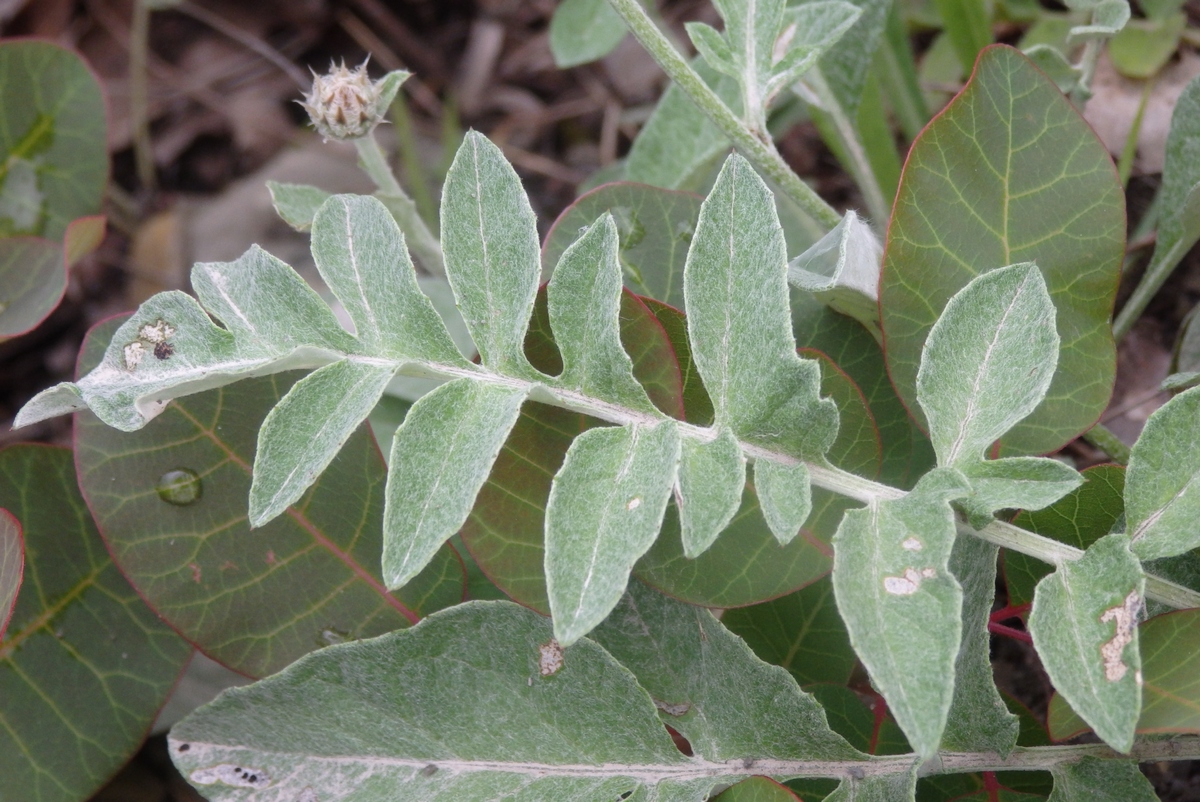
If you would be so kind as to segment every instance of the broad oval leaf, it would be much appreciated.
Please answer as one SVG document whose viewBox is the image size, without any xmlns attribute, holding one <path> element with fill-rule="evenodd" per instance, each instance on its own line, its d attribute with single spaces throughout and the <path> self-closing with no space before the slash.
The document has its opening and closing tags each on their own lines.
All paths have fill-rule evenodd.
<svg viewBox="0 0 1200 802">
<path fill-rule="evenodd" d="M 2 640 L 14 608 L 15 601 L 21 585 L 24 572 L 25 548 L 20 522 L 6 510 L 0 509 L 0 642 Z"/>
<path fill-rule="evenodd" d="M 64 236 L 71 221 L 99 212 L 109 170 L 104 97 L 99 81 L 79 54 L 48 41 L 6 41 L 0 48 L 0 85 L 6 87 L 0 112 L 0 161 L 4 166 L 0 174 L 0 236 L 31 234 L 58 243 Z"/>
<path fill-rule="evenodd" d="M 1131 748 L 1142 699 L 1142 674 L 1137 619 L 1144 602 L 1144 576 L 1124 534 L 1108 535 L 1089 547 L 1080 560 L 1061 563 L 1055 573 L 1039 581 L 1027 625 L 1041 660 L 1056 689 L 1083 715 L 1104 741 L 1118 751 L 1126 752 Z"/>
<path fill-rule="evenodd" d="M 1174 397 L 1151 415 L 1132 450 L 1126 475 L 1125 494 L 1126 526 L 1136 555 L 1143 560 L 1174 556 L 1200 546 L 1200 442 L 1200 388 L 1194 388 Z"/>
<path fill-rule="evenodd" d="M 1094 134 L 1050 80 L 1016 50 L 1000 45 L 984 49 L 966 89 L 919 136 L 909 154 L 889 228 L 880 287 L 880 298 L 888 368 L 899 395 L 916 415 L 916 381 L 922 345 L 947 301 L 976 275 L 1024 261 L 1037 263 L 1058 313 L 1058 326 L 1064 346 L 1045 402 L 1006 435 L 1003 446 L 1011 453 L 1037 454 L 1054 450 L 1091 425 L 1109 401 L 1115 368 L 1115 352 L 1108 320 L 1122 261 L 1125 226 L 1123 194 L 1110 158 Z"/>
<path fill-rule="evenodd" d="M 562 0 L 555 9 L 549 26 L 549 44 L 556 64 L 561 70 L 594 61 L 604 57 L 617 47 L 626 34 L 625 23 L 606 0 Z"/>
<path fill-rule="evenodd" d="M 579 236 L 579 232 L 606 212 L 612 214 L 619 233 L 620 258 L 625 286 L 637 294 L 653 298 L 681 310 L 684 306 L 683 273 L 688 248 L 694 232 L 703 198 L 699 195 L 630 182 L 619 182 L 604 185 L 581 196 L 561 213 L 547 236 L 542 253 L 543 272 L 552 270 L 567 247 Z"/>
<path fill-rule="evenodd" d="M 24 444 L 0 451 L 0 503 L 21 519 L 28 553 L 25 582 L 0 649 L 0 771 L 4 779 L 0 797 L 25 802 L 75 802 L 89 797 L 135 753 L 191 655 L 193 649 L 161 622 L 132 589 L 108 554 L 78 490 L 69 450 Z"/>
<path fill-rule="evenodd" d="M 1055 326 L 1055 310 L 1040 272 L 1033 264 L 1019 264 L 978 275 L 952 297 L 927 335 L 916 380 L 916 397 L 925 415 L 939 465 L 959 467 L 980 461 L 994 442 L 1032 412 L 1044 398 L 1058 362 L 1059 339 Z"/>
<path fill-rule="evenodd" d="M 32 330 L 57 307 L 67 287 L 67 273 L 64 254 L 61 246 L 48 240 L 29 236 L 0 238 L 0 339 L 16 336 Z"/>
<path fill-rule="evenodd" d="M 244 799 L 247 791 L 263 789 L 282 799 L 348 800 L 368 782 L 375 796 L 399 802 L 472 802 L 517 794 L 538 799 L 614 799 L 640 789 L 667 799 L 700 799 L 715 785 L 745 778 L 741 769 L 680 754 L 662 725 L 650 697 L 612 656 L 587 638 L 566 649 L 556 644 L 549 620 L 507 602 L 471 602 L 434 615 L 408 631 L 324 650 L 255 685 L 230 690 L 177 725 L 171 732 L 170 755 L 183 774 L 213 802 Z"/>
<path fill-rule="evenodd" d="M 296 505 L 262 528 L 251 530 L 246 511 L 257 432 L 265 416 L 299 377 L 293 373 L 255 379 L 175 401 L 148 428 L 132 433 L 117 432 L 85 412 L 76 419 L 76 457 L 82 490 L 113 555 L 128 578 L 161 616 L 211 658 L 251 677 L 276 672 L 305 653 L 342 640 L 372 636 L 408 625 L 420 615 L 462 600 L 464 576 L 460 558 L 447 546 L 419 580 L 391 595 L 385 590 L 379 569 L 385 464 L 364 423 L 357 429 L 327 471 Z M 118 320 L 98 325 L 85 341 L 80 368 L 95 362 Z"/>
<path fill-rule="evenodd" d="M 835 683 L 841 685 L 848 683 L 857 659 L 850 645 L 848 634 L 836 608 L 831 580 L 823 578 L 795 592 L 768 602 L 725 611 L 721 619 L 723 625 L 742 638 L 759 657 L 769 663 L 783 667 L 802 685 L 817 683 Z"/>
</svg>

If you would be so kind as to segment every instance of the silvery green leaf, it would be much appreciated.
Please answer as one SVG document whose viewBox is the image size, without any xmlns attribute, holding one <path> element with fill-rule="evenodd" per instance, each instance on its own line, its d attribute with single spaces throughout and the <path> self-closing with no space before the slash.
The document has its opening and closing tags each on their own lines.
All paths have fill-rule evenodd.
<svg viewBox="0 0 1200 802">
<path fill-rule="evenodd" d="M 392 802 L 483 802 L 500 798 L 540 801 L 610 799 L 643 789 L 639 799 L 678 802 L 702 800 L 714 785 L 738 781 L 750 772 L 679 753 L 660 721 L 652 701 L 631 674 L 598 645 L 586 639 L 571 647 L 559 647 L 548 620 L 513 603 L 476 601 L 433 614 L 411 629 L 324 649 L 307 656 L 272 677 L 246 687 L 229 690 L 176 725 L 169 740 L 169 754 L 184 776 L 212 802 L 244 801 L 248 794 L 293 802 L 348 802 L 372 798 Z"/>
<path fill-rule="evenodd" d="M 918 762 L 914 761 L 912 768 L 907 773 L 866 777 L 861 779 L 851 777 L 843 780 L 835 791 L 825 798 L 824 802 L 911 802 L 915 799 Z"/>
<path fill-rule="evenodd" d="M 962 638 L 955 664 L 954 694 L 942 741 L 943 749 L 965 752 L 994 752 L 1005 758 L 1017 744 L 1019 726 L 1017 717 L 1010 713 L 995 684 L 990 659 L 990 637 L 988 626 L 995 595 L 996 566 L 999 547 L 975 537 L 957 537 L 950 559 L 950 569 L 961 585 L 963 596 L 962 619 Z"/>
<path fill-rule="evenodd" d="M 298 231 L 304 232 L 309 230 L 320 207 L 332 194 L 315 186 L 267 181 L 267 187 L 271 194 L 273 204 L 280 217 L 289 225 Z"/>
<path fill-rule="evenodd" d="M 673 82 L 667 89 L 632 145 L 627 160 L 625 179 L 668 189 L 701 189 L 717 159 L 729 150 L 732 144 L 700 108 Z M 717 94 L 728 107 L 736 108 L 740 95 L 736 79 L 718 72 L 700 57 L 691 62 L 698 74 Z"/>
<path fill-rule="evenodd" d="M 417 283 L 422 293 L 428 297 L 434 308 L 441 317 L 452 340 L 462 355 L 470 362 L 478 355 L 473 341 L 462 317 L 456 306 L 452 288 L 444 277 L 436 276 L 417 276 Z"/>
<path fill-rule="evenodd" d="M 676 504 L 679 508 L 684 553 L 691 560 L 704 553 L 739 510 L 746 478 L 746 460 L 739 443 L 728 429 L 720 429 L 714 441 L 702 442 L 689 437 L 682 437 L 678 476 Z"/>
<path fill-rule="evenodd" d="M 442 226 L 441 237 L 447 275 L 462 313 L 485 367 L 534 379 L 539 375 L 530 367 L 523 351 L 523 341 L 533 307 L 540 275 L 540 250 L 535 217 L 517 174 L 496 145 L 474 130 L 466 136 L 447 175 L 442 198 Z"/>
<path fill-rule="evenodd" d="M 389 588 L 400 587 L 420 572 L 444 542 L 462 527 L 503 444 L 516 421 L 525 397 L 524 391 L 457 378 L 416 401 L 394 436 L 385 491 L 383 569 L 384 581 Z"/>
<path fill-rule="evenodd" d="M 769 100 L 786 86 L 800 78 L 828 51 L 837 46 L 844 46 L 843 37 L 850 28 L 856 24 L 863 14 L 862 10 L 851 3 L 840 0 L 819 0 L 787 9 L 784 15 L 781 35 L 775 50 L 783 53 L 771 65 L 762 95 Z"/>
<path fill-rule="evenodd" d="M 1068 34 L 1067 43 L 1072 46 L 1089 40 L 1104 40 L 1112 38 L 1123 28 L 1130 19 L 1131 13 L 1128 0 L 1066 0 L 1067 6 L 1073 10 L 1080 10 L 1090 12 L 1092 16 L 1090 24 L 1072 27 Z"/>
<path fill-rule="evenodd" d="M 838 606 L 854 648 L 914 749 L 925 758 L 937 751 L 953 696 L 953 672 L 961 641 L 962 589 L 948 567 L 955 536 L 954 515 L 947 501 L 964 496 L 970 491 L 966 480 L 954 469 L 937 469 L 925 475 L 912 492 L 898 500 L 878 502 L 846 513 L 834 538 L 833 582 Z"/>
<path fill-rule="evenodd" d="M 1052 771 L 1054 778 L 1053 790 L 1047 802 L 1158 802 L 1159 798 L 1150 782 L 1139 769 L 1136 761 L 1121 761 L 1086 757 L 1076 762 L 1059 763 Z"/>
<path fill-rule="evenodd" d="M 780 34 L 785 4 L 784 0 L 757 0 L 749 4 L 742 0 L 713 0 L 725 23 L 725 39 L 738 72 L 737 76 L 743 98 L 745 119 L 756 131 L 765 132 L 767 97 L 764 93 L 775 54 L 775 46 Z"/>
<path fill-rule="evenodd" d="M 874 54 L 879 46 L 885 29 L 888 12 L 893 0 L 852 0 L 853 4 L 861 10 L 861 17 L 841 36 L 838 46 L 829 49 L 819 60 L 818 67 L 833 96 L 848 120 L 856 119 Z"/>
<path fill-rule="evenodd" d="M 989 523 L 994 512 L 1001 509 L 1039 510 L 1055 502 L 1082 484 L 1082 476 L 1074 469 L 1059 460 L 1039 457 L 1015 457 L 975 462 L 962 462 L 959 467 L 971 484 L 972 494 L 958 503 L 969 512 L 971 525 L 978 530 Z"/>
<path fill-rule="evenodd" d="M 930 436 L 940 465 L 949 466 L 978 461 L 997 439 L 1033 411 L 1046 395 L 1058 361 L 1059 339 L 1055 326 L 1055 310 L 1039 270 L 1031 262 L 993 270 L 974 279 L 949 301 L 925 342 L 916 384 L 917 398 L 928 420 Z"/>
<path fill-rule="evenodd" d="M 256 528 L 276 517 L 298 500 L 335 457 L 345 442 L 378 402 L 394 372 L 394 366 L 342 360 L 321 368 L 296 383 L 266 417 L 259 432 L 250 493 L 250 524 Z"/>
<path fill-rule="evenodd" d="M 1132 450 L 1126 477 L 1125 495 L 1127 531 L 1130 536 L 1134 553 L 1143 560 L 1179 555 L 1200 545 L 1200 425 L 1200 388 L 1194 388 L 1174 397 L 1151 415 Z"/>
<path fill-rule="evenodd" d="M 883 247 L 869 225 L 852 211 L 848 211 L 840 223 L 806 251 L 790 261 L 788 267 L 788 282 L 793 286 L 812 293 L 826 305 L 857 320 L 873 332 L 879 333 L 878 286 Z"/>
<path fill-rule="evenodd" d="M 1128 536 L 1113 533 L 1093 543 L 1079 560 L 1065 562 L 1038 583 L 1027 625 L 1035 646 L 1054 687 L 1106 743 L 1124 753 L 1131 748 L 1141 706 L 1142 680 L 1137 625 L 1144 601 L 1145 580 L 1139 561 L 1130 550 Z"/>
<path fill-rule="evenodd" d="M 564 365 L 558 381 L 561 386 L 607 401 L 654 415 L 658 414 L 641 384 L 634 378 L 632 363 L 620 340 L 619 319 L 623 276 L 618 261 L 618 232 L 611 214 L 606 213 L 563 253 L 547 288 L 550 322 Z"/>
<path fill-rule="evenodd" d="M 829 728 L 823 708 L 810 695 L 802 691 L 787 671 L 759 660 L 742 639 L 729 631 L 706 609 L 676 601 L 633 581 L 615 609 L 589 636 L 629 669 L 654 700 L 663 721 L 686 737 L 696 755 L 710 761 L 770 759 L 816 760 L 863 759 L 862 754 Z"/>
<path fill-rule="evenodd" d="M 837 433 L 837 410 L 832 401 L 819 397 L 820 373 L 817 363 L 796 356 L 788 306 L 785 245 L 770 191 L 745 159 L 735 153 L 728 159 L 703 206 L 685 266 L 684 284 L 688 329 L 696 365 L 714 405 L 716 425 L 729 427 L 740 439 L 800 457 L 818 457 L 826 452 Z"/>
<path fill-rule="evenodd" d="M 626 28 L 623 21 L 606 0 L 562 0 L 555 9 L 549 28 L 549 44 L 557 67 L 564 69 L 591 62 L 604 57 L 614 50 L 625 36 Z"/>
<path fill-rule="evenodd" d="M 375 104 L 380 113 L 390 108 L 403 83 L 411 76 L 411 72 L 402 69 L 390 71 L 382 78 L 374 83 L 374 89 L 376 97 Z"/>
<path fill-rule="evenodd" d="M 312 252 L 322 279 L 347 311 L 355 327 L 356 338 L 369 353 L 400 361 L 410 359 L 466 366 L 429 298 L 422 293 L 400 229 L 384 205 L 377 198 L 352 195 L 338 195 L 329 199 L 318 211 L 312 225 Z"/>
<path fill-rule="evenodd" d="M 763 516 L 772 532 L 781 545 L 786 545 L 797 535 L 812 509 L 811 484 L 807 467 L 803 461 L 792 466 L 766 460 L 757 460 L 754 466 L 754 482 Z"/>
<path fill-rule="evenodd" d="M 1163 210 L 1156 236 L 1154 251 L 1146 270 L 1146 274 L 1167 274 L 1175 268 L 1200 237 L 1200 79 L 1193 79 L 1184 89 L 1174 107 L 1166 147 L 1159 207 Z"/>
<path fill-rule="evenodd" d="M 590 429 L 574 439 L 552 484 L 546 512 L 545 567 L 547 590 L 557 640 L 564 645 L 572 644 L 602 621 L 622 597 L 633 565 L 650 548 L 658 534 L 676 477 L 680 446 L 677 425 L 671 420 L 652 426 L 633 425 Z"/>
<path fill-rule="evenodd" d="M 737 60 L 724 36 L 707 24 L 700 22 L 686 22 L 685 28 L 688 35 L 696 49 L 710 66 L 717 71 L 737 79 L 740 75 L 740 69 Z"/>
<path fill-rule="evenodd" d="M 164 292 L 149 299 L 116 333 L 99 366 L 74 384 L 65 383 L 40 393 L 19 416 L 15 425 L 21 426 L 88 406 L 108 425 L 128 432 L 138 429 L 159 413 L 171 398 L 228 384 L 238 378 L 326 364 L 357 351 L 355 339 L 341 329 L 331 311 L 291 268 L 255 246 L 233 263 L 199 263 L 192 270 L 192 284 L 204 305 L 225 327 L 217 326 L 197 301 L 179 291 Z"/>
</svg>

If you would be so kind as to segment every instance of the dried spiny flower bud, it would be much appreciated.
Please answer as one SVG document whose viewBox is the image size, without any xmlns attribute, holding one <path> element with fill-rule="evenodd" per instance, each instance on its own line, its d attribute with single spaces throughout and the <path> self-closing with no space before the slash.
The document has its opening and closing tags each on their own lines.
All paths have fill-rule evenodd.
<svg viewBox="0 0 1200 802">
<path fill-rule="evenodd" d="M 382 121 L 387 104 L 381 101 L 380 85 L 371 81 L 366 72 L 366 63 L 353 70 L 347 69 L 344 62 L 339 66 L 332 66 L 327 75 L 315 75 L 311 91 L 300 104 L 307 110 L 314 126 L 326 141 L 330 139 L 343 140 L 360 138 L 367 135 Z"/>
</svg>

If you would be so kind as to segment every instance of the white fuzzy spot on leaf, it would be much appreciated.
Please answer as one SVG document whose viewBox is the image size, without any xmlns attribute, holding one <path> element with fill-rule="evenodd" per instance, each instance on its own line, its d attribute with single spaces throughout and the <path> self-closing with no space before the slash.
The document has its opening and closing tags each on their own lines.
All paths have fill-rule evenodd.
<svg viewBox="0 0 1200 802">
<path fill-rule="evenodd" d="M 1116 621 L 1114 637 L 1101 646 L 1101 653 L 1104 663 L 1105 676 L 1108 681 L 1115 682 L 1123 678 L 1127 671 L 1127 667 L 1122 658 L 1124 649 L 1132 640 L 1138 612 L 1141 605 L 1141 600 L 1136 590 L 1130 592 L 1122 604 L 1106 610 L 1099 619 L 1103 623 Z M 1140 685 L 1140 675 L 1137 679 Z"/>
<path fill-rule="evenodd" d="M 539 671 L 542 676 L 550 676 L 555 674 L 563 667 L 563 654 L 562 649 L 557 640 L 552 638 L 548 643 L 539 646 Z"/>
</svg>

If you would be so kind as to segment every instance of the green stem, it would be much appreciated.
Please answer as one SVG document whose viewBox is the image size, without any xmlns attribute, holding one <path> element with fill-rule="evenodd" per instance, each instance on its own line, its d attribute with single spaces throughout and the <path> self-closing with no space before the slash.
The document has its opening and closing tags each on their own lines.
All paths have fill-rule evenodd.
<svg viewBox="0 0 1200 802">
<path fill-rule="evenodd" d="M 145 0 L 134 0 L 130 31 L 129 64 L 130 122 L 132 130 L 135 164 L 139 182 L 144 190 L 152 190 L 156 184 L 156 174 L 149 128 L 148 92 L 149 27 L 151 11 Z"/>
<path fill-rule="evenodd" d="M 1137 739 L 1128 754 L 1121 754 L 1103 744 L 1096 743 L 1060 746 L 1016 747 L 1005 759 L 993 752 L 939 752 L 921 765 L 917 775 L 924 777 L 939 774 L 973 773 L 984 771 L 1048 771 L 1063 764 L 1076 762 L 1086 757 L 1147 762 L 1195 759 L 1200 756 L 1200 738 L 1188 735 L 1167 739 Z M 754 774 L 779 777 L 853 777 L 882 776 L 906 773 L 918 758 L 914 753 L 870 758 L 860 761 L 755 760 L 753 766 Z"/>
<path fill-rule="evenodd" d="M 592 397 L 581 392 L 553 386 L 540 381 L 502 375 L 480 367 L 463 368 L 435 363 L 406 363 L 400 372 L 418 376 L 450 379 L 466 377 L 524 391 L 529 399 L 587 414 L 618 425 L 656 425 L 665 420 L 661 414 L 643 412 Z M 1031 556 L 1054 566 L 1083 557 L 1082 550 L 996 519 L 979 531 L 959 521 L 958 531 Z M 868 504 L 902 498 L 906 491 L 876 482 L 826 464 L 806 462 L 813 485 Z M 1146 596 L 1177 609 L 1200 608 L 1200 593 L 1153 575 L 1146 575 Z M 801 461 L 790 455 L 741 441 L 741 449 L 750 459 L 763 459 L 790 465 L 796 465 Z M 678 422 L 681 435 L 703 442 L 711 441 L 716 435 L 716 429 Z"/>
<path fill-rule="evenodd" d="M 1149 266 L 1129 299 L 1119 313 L 1113 325 L 1114 338 L 1119 341 L 1125 337 L 1132 328 L 1136 321 L 1194 243 L 1188 237 L 1179 237 L 1165 253 L 1160 254 L 1157 248 Z"/>
<path fill-rule="evenodd" d="M 855 124 L 848 116 L 829 86 L 820 67 L 813 67 L 802 80 L 815 96 L 814 111 L 829 120 L 829 135 L 837 138 L 846 161 L 845 165 L 864 197 L 870 218 L 881 231 L 890 217 L 891 207 L 878 180 Z"/>
<path fill-rule="evenodd" d="M 1122 465 L 1127 465 L 1131 454 L 1130 447 L 1123 442 L 1110 430 L 1098 422 L 1093 428 L 1083 434 L 1083 439 L 1090 444 L 1106 453 L 1112 460 Z"/>
<path fill-rule="evenodd" d="M 370 134 L 354 140 L 359 155 L 361 167 L 374 182 L 382 193 L 381 199 L 392 213 L 405 236 L 409 247 L 428 272 L 437 275 L 445 275 L 444 260 L 439 240 L 433 234 L 419 213 L 415 204 L 402 187 L 392 171 L 374 135 Z"/>
<path fill-rule="evenodd" d="M 1078 67 L 1081 71 L 1080 79 L 1070 94 L 1070 99 L 1081 113 L 1085 107 L 1087 102 L 1092 96 L 1091 87 L 1100 52 L 1101 40 L 1094 38 L 1086 42 Z"/>
<path fill-rule="evenodd" d="M 837 225 L 842 217 L 790 169 L 769 138 L 759 138 L 738 116 L 732 112 L 686 61 L 654 23 L 638 0 L 608 0 L 624 20 L 640 43 L 667 74 L 734 144 L 738 151 L 770 178 L 807 213 L 829 229 Z"/>
</svg>

